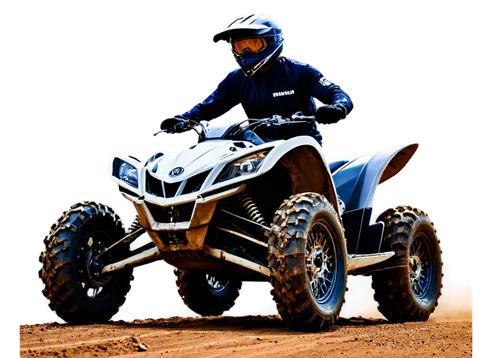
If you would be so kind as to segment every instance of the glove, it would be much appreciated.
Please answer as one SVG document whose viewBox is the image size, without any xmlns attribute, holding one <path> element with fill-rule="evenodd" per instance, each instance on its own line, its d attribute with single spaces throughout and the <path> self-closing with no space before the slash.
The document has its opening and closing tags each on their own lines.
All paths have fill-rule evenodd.
<svg viewBox="0 0 500 358">
<path fill-rule="evenodd" d="M 346 117 L 347 111 L 343 105 L 337 104 L 333 104 L 331 105 L 326 105 L 318 108 L 316 115 L 316 122 L 323 124 L 333 124 Z"/>
<path fill-rule="evenodd" d="M 162 122 L 160 126 L 161 130 L 164 130 L 168 132 L 166 133 L 181 133 L 186 131 L 190 129 L 187 125 L 187 119 L 184 118 L 180 116 L 174 116 L 176 117 L 166 119 Z"/>
</svg>

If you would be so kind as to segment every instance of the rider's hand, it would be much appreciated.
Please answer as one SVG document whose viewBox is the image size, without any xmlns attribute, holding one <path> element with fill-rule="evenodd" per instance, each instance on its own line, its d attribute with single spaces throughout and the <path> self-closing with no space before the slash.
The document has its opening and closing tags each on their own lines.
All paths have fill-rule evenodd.
<svg viewBox="0 0 500 358">
<path fill-rule="evenodd" d="M 331 124 L 336 123 L 340 120 L 345 118 L 347 113 L 345 107 L 339 104 L 333 104 L 331 105 L 326 105 L 318 108 L 316 115 L 316 122 L 323 124 Z"/>
<path fill-rule="evenodd" d="M 179 133 L 187 131 L 189 129 L 187 126 L 187 120 L 184 118 L 180 116 L 174 116 L 176 117 L 166 119 L 162 122 L 160 127 L 162 131 L 163 130 L 167 131 L 167 133 Z"/>
</svg>

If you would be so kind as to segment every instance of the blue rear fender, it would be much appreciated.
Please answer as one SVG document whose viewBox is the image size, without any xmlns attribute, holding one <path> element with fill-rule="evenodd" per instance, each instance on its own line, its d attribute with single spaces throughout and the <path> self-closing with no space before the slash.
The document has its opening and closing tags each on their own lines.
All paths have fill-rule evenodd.
<svg viewBox="0 0 500 358">
<path fill-rule="evenodd" d="M 418 148 L 418 144 L 410 144 L 410 145 L 388 148 L 373 154 L 363 156 L 350 161 L 340 161 L 329 164 L 333 173 L 332 176 L 338 195 L 345 206 L 345 210 L 342 216 L 344 226 L 346 233 L 348 254 L 366 254 L 379 252 L 384 223 L 377 223 L 369 226 L 375 192 L 378 185 L 396 175 L 408 162 Z"/>
</svg>

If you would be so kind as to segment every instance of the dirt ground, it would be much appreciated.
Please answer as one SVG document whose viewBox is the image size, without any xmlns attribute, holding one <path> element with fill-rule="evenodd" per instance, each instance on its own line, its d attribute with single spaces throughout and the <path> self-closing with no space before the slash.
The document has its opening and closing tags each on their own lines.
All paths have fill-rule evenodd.
<svg viewBox="0 0 500 358">
<path fill-rule="evenodd" d="M 241 317 L 185 318 L 174 317 L 169 319 L 120 321 L 88 326 L 76 326 L 54 323 L 20 326 L 20 357 L 141 357 L 215 357 L 231 355 L 235 356 L 292 357 L 416 357 L 472 357 L 472 317 L 446 318 L 433 318 L 429 321 L 420 323 L 390 324 L 383 319 L 340 318 L 335 327 L 323 333 L 302 333 L 289 330 L 277 316 L 249 316 Z"/>
</svg>

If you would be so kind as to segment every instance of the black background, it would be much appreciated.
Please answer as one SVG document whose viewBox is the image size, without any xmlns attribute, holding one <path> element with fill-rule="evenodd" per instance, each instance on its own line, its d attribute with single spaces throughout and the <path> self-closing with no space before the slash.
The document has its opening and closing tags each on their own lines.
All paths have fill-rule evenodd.
<svg viewBox="0 0 500 358">
<path fill-rule="evenodd" d="M 80 192 L 110 192 L 109 186 L 103 184 L 103 152 L 111 151 L 111 144 L 128 143 L 151 143 L 151 139 L 144 137 L 144 128 L 158 127 L 158 112 L 175 112 L 176 104 L 189 103 L 230 62 L 220 45 L 211 44 L 210 35 L 231 11 L 231 7 L 200 9 L 193 6 L 189 11 L 177 10 L 160 18 L 140 22 L 129 18 L 97 16 L 76 21 L 72 18 L 47 24 L 42 31 L 33 34 L 33 59 L 27 71 L 32 75 L 24 84 L 34 110 L 28 121 L 31 129 L 23 138 L 28 143 L 24 150 L 31 151 L 19 171 L 31 179 L 20 181 L 26 189 L 15 199 L 22 204 L 16 212 L 17 217 L 30 222 L 30 231 L 14 230 L 14 241 L 21 245 L 17 258 L 16 291 L 22 299 L 16 302 L 15 320 L 47 319 L 47 313 L 40 313 L 39 283 L 33 279 L 30 260 L 39 250 L 39 229 L 55 212 L 55 208 L 64 206 L 64 200 L 80 200 Z M 358 105 L 351 119 L 328 133 L 330 151 L 358 152 L 360 144 L 391 143 L 392 135 L 424 136 L 424 153 L 397 185 L 387 185 L 384 190 L 385 199 L 425 200 L 425 206 L 440 218 L 440 230 L 449 234 L 448 264 L 456 264 L 457 280 L 479 280 L 479 253 L 468 208 L 471 198 L 463 179 L 463 164 L 476 142 L 471 132 L 455 124 L 462 119 L 452 109 L 460 104 L 448 65 L 455 52 L 455 40 L 437 18 L 428 15 L 425 28 L 421 26 L 421 20 L 389 16 L 357 21 L 354 15 L 323 12 L 318 9 L 294 11 L 282 7 L 282 14 L 289 17 L 289 47 L 296 48 L 298 56 L 312 56 L 312 63 L 328 66 L 352 93 Z M 155 306 L 148 310 L 162 310 Z"/>
</svg>

